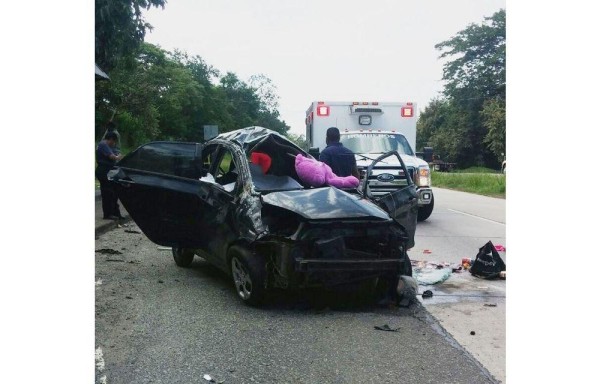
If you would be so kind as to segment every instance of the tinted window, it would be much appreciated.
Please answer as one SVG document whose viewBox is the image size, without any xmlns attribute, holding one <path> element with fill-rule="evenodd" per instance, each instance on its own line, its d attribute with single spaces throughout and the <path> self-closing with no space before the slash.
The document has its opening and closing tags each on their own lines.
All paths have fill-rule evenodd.
<svg viewBox="0 0 600 384">
<path fill-rule="evenodd" d="M 119 166 L 141 170 L 171 175 L 189 178 L 199 178 L 202 172 L 201 161 L 197 154 L 198 143 L 182 143 L 158 142 L 147 144 L 139 148 L 119 162 Z"/>
</svg>

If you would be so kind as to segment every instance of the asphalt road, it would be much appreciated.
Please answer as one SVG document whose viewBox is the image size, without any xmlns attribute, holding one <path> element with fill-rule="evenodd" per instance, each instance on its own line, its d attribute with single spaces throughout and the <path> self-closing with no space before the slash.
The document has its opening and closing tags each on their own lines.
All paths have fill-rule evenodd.
<svg viewBox="0 0 600 384">
<path fill-rule="evenodd" d="M 240 383 L 496 383 L 487 370 L 439 326 L 437 322 L 418 303 L 410 308 L 379 308 L 369 303 L 357 302 L 351 294 L 319 290 L 294 294 L 279 291 L 272 295 L 267 306 L 258 309 L 246 306 L 238 300 L 228 277 L 197 257 L 190 270 L 176 267 L 169 251 L 152 244 L 131 222 L 127 227 L 117 228 L 99 237 L 96 242 L 96 383 L 203 383 L 206 373 L 217 382 Z M 385 325 L 398 330 L 394 332 L 377 331 L 373 327 Z"/>
<path fill-rule="evenodd" d="M 468 272 L 452 274 L 449 279 L 439 284 L 419 287 L 421 292 L 426 289 L 432 290 L 434 295 L 431 299 L 420 299 L 426 309 L 441 325 L 450 334 L 498 380 L 502 382 L 506 382 L 506 280 L 487 280 L 475 278 Z M 505 200 L 444 189 L 434 188 L 435 206 L 433 213 L 427 221 L 418 224 L 415 239 L 415 246 L 409 253 L 411 260 L 458 263 L 464 258 L 475 258 L 479 248 L 489 241 L 496 245 L 506 246 Z M 506 252 L 499 252 L 502 259 L 507 262 Z"/>
</svg>

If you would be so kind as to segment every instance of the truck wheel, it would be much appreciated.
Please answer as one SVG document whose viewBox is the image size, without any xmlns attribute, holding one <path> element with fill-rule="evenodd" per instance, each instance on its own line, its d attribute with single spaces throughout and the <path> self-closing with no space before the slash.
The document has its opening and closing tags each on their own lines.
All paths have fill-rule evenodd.
<svg viewBox="0 0 600 384">
<path fill-rule="evenodd" d="M 174 260 L 177 266 L 186 268 L 191 266 L 194 256 L 193 250 L 183 248 L 173 247 L 172 250 Z"/>
<path fill-rule="evenodd" d="M 261 262 L 261 257 L 240 246 L 234 246 L 229 250 L 230 260 L 230 265 L 232 277 L 236 292 L 241 300 L 248 305 L 255 306 L 261 304 L 264 298 L 265 289 L 264 285 L 266 273 L 264 262 Z"/>
<path fill-rule="evenodd" d="M 419 207 L 418 212 L 417 220 L 420 222 L 421 221 L 425 221 L 431 214 L 433 210 L 434 206 L 434 197 L 432 194 L 432 198 L 430 204 L 422 206 Z"/>
</svg>

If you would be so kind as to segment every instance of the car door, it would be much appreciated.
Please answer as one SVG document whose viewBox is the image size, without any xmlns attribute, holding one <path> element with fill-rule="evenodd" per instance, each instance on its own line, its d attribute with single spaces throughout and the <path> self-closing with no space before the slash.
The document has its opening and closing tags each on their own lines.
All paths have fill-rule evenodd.
<svg viewBox="0 0 600 384">
<path fill-rule="evenodd" d="M 202 249 L 207 247 L 208 240 L 213 236 L 212 229 L 203 219 L 206 212 L 216 203 L 211 199 L 212 193 L 210 184 L 199 180 L 206 171 L 201 156 L 202 145 L 197 143 L 161 142 L 153 142 L 142 146 L 121 160 L 114 169 L 109 172 L 109 178 L 115 187 L 118 197 L 135 222 L 149 239 L 159 245 Z"/>
<path fill-rule="evenodd" d="M 363 195 L 371 200 L 383 209 L 397 222 L 404 227 L 408 234 L 409 238 L 407 246 L 409 248 L 414 246 L 414 237 L 416 229 L 418 212 L 418 197 L 415 185 L 408 171 L 404 162 L 396 151 L 390 151 L 376 158 L 367 168 L 365 180 L 368 180 L 374 166 L 379 162 L 390 156 L 396 156 L 402 168 L 407 185 L 385 195 L 375 197 L 369 190 L 367 182 L 363 183 Z"/>
</svg>

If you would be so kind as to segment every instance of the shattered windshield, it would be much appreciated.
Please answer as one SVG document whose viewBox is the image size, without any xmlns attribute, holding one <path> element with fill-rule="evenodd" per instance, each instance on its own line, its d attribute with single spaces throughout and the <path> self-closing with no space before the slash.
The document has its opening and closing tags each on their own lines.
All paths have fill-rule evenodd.
<svg viewBox="0 0 600 384">
<path fill-rule="evenodd" d="M 376 154 L 385 153 L 389 151 L 394 150 L 401 154 L 413 155 L 413 152 L 409 144 L 404 136 L 399 134 L 366 133 L 341 134 L 340 142 L 346 147 L 355 153 L 369 153 Z"/>
</svg>

